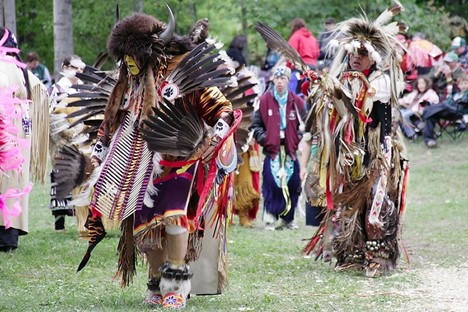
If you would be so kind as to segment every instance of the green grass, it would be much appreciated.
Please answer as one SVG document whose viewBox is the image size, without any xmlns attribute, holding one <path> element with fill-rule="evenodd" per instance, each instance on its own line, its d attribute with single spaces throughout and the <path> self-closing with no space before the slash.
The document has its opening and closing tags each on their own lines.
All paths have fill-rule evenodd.
<svg viewBox="0 0 468 312">
<path fill-rule="evenodd" d="M 300 220 L 300 228 L 296 231 L 263 231 L 261 219 L 256 221 L 257 225 L 254 229 L 245 229 L 233 224 L 229 231 L 229 285 L 224 294 L 216 296 L 200 296 L 190 299 L 187 311 L 410 311 L 437 311 L 428 307 L 420 307 L 411 292 L 425 282 L 423 271 L 431 268 L 446 269 L 455 269 L 467 262 L 468 228 L 465 223 L 468 218 L 468 155 L 468 135 L 456 142 L 443 137 L 439 141 L 440 148 L 429 150 L 420 142 L 408 144 L 411 161 L 411 173 L 406 213 L 404 221 L 403 240 L 411 259 L 410 265 L 402 257 L 398 271 L 391 276 L 377 279 L 368 279 L 357 273 L 347 272 L 336 272 L 327 264 L 303 257 L 300 252 L 313 231 Z M 30 234 L 20 238 L 20 248 L 11 254 L 0 254 L 0 311 L 142 311 L 153 310 L 141 304 L 146 286 L 146 266 L 139 264 L 137 278 L 130 287 L 123 289 L 112 278 L 116 268 L 116 248 L 118 240 L 118 232 L 113 232 L 97 246 L 88 265 L 82 272 L 76 273 L 76 269 L 87 247 L 87 241 L 78 240 L 73 219 L 67 218 L 67 232 L 57 233 L 53 230 L 53 219 L 48 208 L 48 187 L 36 185 L 30 200 Z"/>
</svg>

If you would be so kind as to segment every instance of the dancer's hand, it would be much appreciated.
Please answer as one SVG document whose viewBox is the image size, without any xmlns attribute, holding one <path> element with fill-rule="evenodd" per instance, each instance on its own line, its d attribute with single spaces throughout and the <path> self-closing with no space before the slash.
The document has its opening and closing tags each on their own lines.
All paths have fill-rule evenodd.
<svg viewBox="0 0 468 312">
<path fill-rule="evenodd" d="M 100 162 L 98 158 L 94 156 L 92 156 L 91 159 L 91 163 L 95 169 L 97 167 L 100 165 Z"/>
<path fill-rule="evenodd" d="M 204 163 L 208 163 L 212 160 L 215 155 L 215 151 L 220 141 L 222 140 L 220 136 L 216 135 L 215 135 L 210 139 L 209 144 L 209 145 L 203 153 L 202 156 L 202 160 Z"/>
</svg>

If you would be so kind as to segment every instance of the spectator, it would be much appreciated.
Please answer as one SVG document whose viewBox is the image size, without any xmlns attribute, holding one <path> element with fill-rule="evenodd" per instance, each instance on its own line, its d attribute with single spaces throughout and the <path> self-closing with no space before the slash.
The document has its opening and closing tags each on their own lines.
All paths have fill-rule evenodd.
<svg viewBox="0 0 468 312">
<path fill-rule="evenodd" d="M 247 65 L 247 61 L 245 58 L 244 54 L 244 50 L 246 47 L 247 41 L 247 37 L 244 35 L 236 35 L 232 40 L 226 52 L 227 54 L 233 61 L 237 62 L 236 66 L 241 65 Z"/>
<path fill-rule="evenodd" d="M 294 18 L 291 23 L 291 34 L 288 43 L 296 50 L 303 60 L 311 69 L 315 69 L 317 65 L 317 61 L 319 57 L 320 53 L 320 48 L 316 39 L 311 32 L 306 26 L 305 21 L 301 18 Z M 289 85 L 289 90 L 290 90 L 297 94 L 301 94 L 299 80 L 300 75 L 299 71 L 295 70 L 292 65 L 288 63 L 288 67 L 290 67 L 292 71 L 291 77 Z"/>
<path fill-rule="evenodd" d="M 404 33 L 398 33 L 395 38 L 402 44 L 396 46 L 398 52 L 401 56 L 401 61 L 400 66 L 405 76 L 406 85 L 404 92 L 408 93 L 412 91 L 412 83 L 418 76 L 416 68 L 410 66 L 409 56 L 407 50 L 408 52 L 408 47 L 409 43 L 408 36 Z"/>
<path fill-rule="evenodd" d="M 466 70 L 468 70 L 468 48 L 466 45 L 466 40 L 460 37 L 455 37 L 452 41 L 451 49 L 458 55 L 460 65 Z"/>
<path fill-rule="evenodd" d="M 444 100 L 448 96 L 454 92 L 458 91 L 457 89 L 453 90 L 453 87 L 457 88 L 457 85 L 454 86 L 452 82 L 462 75 L 464 71 L 461 67 L 458 62 L 459 60 L 457 54 L 453 52 L 449 52 L 444 56 L 443 60 L 443 64 L 439 66 L 434 68 L 431 75 L 432 76 L 434 89 L 438 94 L 440 99 Z"/>
<path fill-rule="evenodd" d="M 30 51 L 26 56 L 26 60 L 27 69 L 31 71 L 46 87 L 49 90 L 52 84 L 52 80 L 48 68 L 40 62 L 40 60 L 39 55 L 34 51 Z"/>
<path fill-rule="evenodd" d="M 436 59 L 440 57 L 443 53 L 438 47 L 431 42 L 425 39 L 425 34 L 418 32 L 414 34 L 412 39 L 408 46 L 409 64 L 410 68 L 415 67 L 419 75 L 425 75 L 429 73 L 434 65 Z"/>
<path fill-rule="evenodd" d="M 262 67 L 262 70 L 267 71 L 271 70 L 277 63 L 280 58 L 280 57 L 279 53 L 268 48 L 265 59 L 265 61 Z"/>
<path fill-rule="evenodd" d="M 334 54 L 331 50 L 327 50 L 327 46 L 331 39 L 333 32 L 335 28 L 336 24 L 335 20 L 332 18 L 328 18 L 325 22 L 325 27 L 324 31 L 320 32 L 317 38 L 320 50 L 320 53 L 318 58 L 319 62 L 319 68 L 323 69 L 324 68 L 329 68 L 333 59 Z"/>
<path fill-rule="evenodd" d="M 440 119 L 448 120 L 450 121 L 457 120 L 461 120 L 458 130 L 462 131 L 466 130 L 466 126 L 463 117 L 464 114 L 468 114 L 468 74 L 463 74 L 458 77 L 457 82 L 459 90 L 455 94 L 450 94 L 444 102 L 439 105 L 429 106 L 424 110 L 423 115 L 425 122 L 423 133 L 424 139 L 427 147 L 432 148 L 437 146 L 437 144 L 434 130 L 435 126 Z"/>
<path fill-rule="evenodd" d="M 439 104 L 439 98 L 436 92 L 431 87 L 431 81 L 428 77 L 422 76 L 416 80 L 416 86 L 414 87 L 412 92 L 399 99 L 400 111 L 403 119 L 400 125 L 406 137 L 414 140 L 417 136 L 416 131 L 421 120 L 424 107 L 428 104 Z"/>
<path fill-rule="evenodd" d="M 301 191 L 301 184 L 299 174 L 299 165 L 296 154 L 300 139 L 298 132 L 299 126 L 302 120 L 300 114 L 305 115 L 303 99 L 286 89 L 292 72 L 286 66 L 280 66 L 275 69 L 273 80 L 274 86 L 260 98 L 259 110 L 255 112 L 250 129 L 254 132 L 253 136 L 262 147 L 265 155 L 262 174 L 262 191 L 265 210 L 268 218 L 265 229 L 274 230 L 276 221 L 281 219 L 280 228 L 297 229 L 294 220 L 295 211 Z"/>
</svg>

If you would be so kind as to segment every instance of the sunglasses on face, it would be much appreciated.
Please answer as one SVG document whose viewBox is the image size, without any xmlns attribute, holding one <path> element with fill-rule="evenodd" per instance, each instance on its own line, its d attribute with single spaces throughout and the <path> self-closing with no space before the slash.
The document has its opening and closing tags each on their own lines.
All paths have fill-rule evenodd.
<svg viewBox="0 0 468 312">
<path fill-rule="evenodd" d="M 369 53 L 366 49 L 361 49 L 357 51 L 357 54 L 360 56 L 366 57 L 370 54 Z"/>
</svg>

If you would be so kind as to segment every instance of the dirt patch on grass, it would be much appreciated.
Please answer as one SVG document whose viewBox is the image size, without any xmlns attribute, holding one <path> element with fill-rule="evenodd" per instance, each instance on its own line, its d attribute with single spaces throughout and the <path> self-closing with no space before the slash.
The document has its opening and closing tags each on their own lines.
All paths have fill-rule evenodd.
<svg viewBox="0 0 468 312">
<path fill-rule="evenodd" d="M 432 267 L 416 270 L 420 284 L 412 290 L 405 290 L 404 295 L 412 299 L 405 310 L 414 312 L 419 311 L 464 312 L 468 311 L 468 265 L 463 265 L 465 266 L 446 268 Z"/>
</svg>

